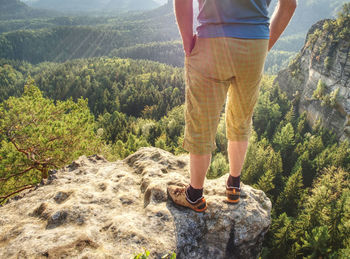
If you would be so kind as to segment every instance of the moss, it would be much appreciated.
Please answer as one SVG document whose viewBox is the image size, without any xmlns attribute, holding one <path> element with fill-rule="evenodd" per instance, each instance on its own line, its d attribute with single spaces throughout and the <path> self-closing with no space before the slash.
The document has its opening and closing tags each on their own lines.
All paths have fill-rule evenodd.
<svg viewBox="0 0 350 259">
<path fill-rule="evenodd" d="M 328 71 L 329 71 L 332 65 L 332 63 L 333 63 L 331 58 L 329 57 L 331 56 L 327 56 L 324 61 L 324 68 Z"/>
<path fill-rule="evenodd" d="M 322 100 L 323 96 L 324 97 L 326 89 L 326 84 L 320 79 L 319 79 L 316 90 L 314 91 L 312 96 L 313 98 L 318 100 Z"/>
<path fill-rule="evenodd" d="M 316 29 L 313 34 L 308 35 L 308 40 L 307 38 L 308 45 L 313 45 L 321 35 L 322 31 L 320 29 Z"/>
<path fill-rule="evenodd" d="M 326 106 L 334 108 L 339 101 L 339 88 L 335 89 L 335 90 L 328 94 L 326 94 L 327 90 L 327 85 L 320 79 L 318 82 L 316 90 L 314 91 L 312 97 L 314 98 L 313 99 L 321 101 L 321 106 Z"/>
<path fill-rule="evenodd" d="M 325 42 L 322 42 L 319 48 L 319 53 L 320 55 L 324 55 L 325 54 L 325 50 L 326 50 L 328 43 L 327 45 L 327 41 L 323 41 Z"/>
<path fill-rule="evenodd" d="M 301 73 L 301 53 L 300 53 L 289 63 L 289 67 L 291 71 L 292 76 L 294 77 Z"/>
</svg>

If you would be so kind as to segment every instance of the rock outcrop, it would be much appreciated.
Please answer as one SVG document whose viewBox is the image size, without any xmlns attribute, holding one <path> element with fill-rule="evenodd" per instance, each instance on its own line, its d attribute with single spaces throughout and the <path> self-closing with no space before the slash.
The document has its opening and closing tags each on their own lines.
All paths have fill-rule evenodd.
<svg viewBox="0 0 350 259">
<path fill-rule="evenodd" d="M 342 28 L 337 27 L 337 25 L 327 26 L 327 24 L 331 24 L 331 20 L 324 20 L 313 25 L 309 31 L 304 47 L 299 54 L 287 69 L 280 71 L 276 80 L 282 90 L 287 93 L 288 97 L 298 101 L 298 108 L 299 113 L 306 112 L 308 121 L 311 127 L 320 121 L 322 126 L 336 133 L 340 140 L 350 139 L 350 42 L 349 31 L 344 34 L 339 32 Z M 338 26 L 345 28 L 350 26 L 348 18 L 344 24 Z M 319 86 L 321 91 L 315 92 Z"/>
<path fill-rule="evenodd" d="M 168 184 L 184 185 L 188 183 L 188 156 L 175 156 L 158 148 L 143 148 L 122 161 L 108 162 L 101 156 L 82 157 L 63 169 L 51 173 L 47 183 L 12 200 L 0 208 L 0 258 L 131 258 L 135 252 L 143 252 L 145 248 L 151 252 L 150 258 L 159 258 L 173 251 L 177 252 L 177 258 L 258 258 L 264 236 L 270 225 L 271 202 L 262 191 L 254 189 L 247 185 L 242 185 L 242 196 L 239 204 L 225 204 L 224 188 L 227 175 L 214 180 L 206 180 L 204 193 L 208 202 L 208 209 L 203 213 L 197 213 L 189 209 L 176 207 L 168 198 L 166 190 Z"/>
</svg>

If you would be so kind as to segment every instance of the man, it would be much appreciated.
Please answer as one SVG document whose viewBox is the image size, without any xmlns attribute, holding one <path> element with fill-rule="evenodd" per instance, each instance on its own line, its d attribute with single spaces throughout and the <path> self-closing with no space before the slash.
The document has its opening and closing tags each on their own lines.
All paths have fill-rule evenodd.
<svg viewBox="0 0 350 259">
<path fill-rule="evenodd" d="M 185 135 L 183 145 L 184 149 L 190 153 L 190 183 L 187 187 L 169 186 L 168 191 L 169 195 L 176 204 L 187 207 L 199 212 L 205 211 L 207 206 L 203 193 L 203 187 L 206 174 L 211 161 L 211 152 L 216 149 L 215 138 L 221 112 L 226 99 L 225 117 L 226 127 L 226 136 L 228 140 L 228 154 L 230 169 L 230 174 L 226 183 L 226 191 L 227 201 L 231 203 L 238 203 L 240 194 L 240 176 L 247 149 L 249 136 L 251 131 L 253 110 L 258 97 L 259 85 L 267 53 L 273 46 L 288 24 L 296 8 L 296 0 L 279 0 L 270 24 L 267 9 L 271 0 L 199 0 L 199 9 L 197 34 L 193 36 L 193 0 L 174 0 L 175 13 L 180 33 L 182 37 L 185 56 L 186 95 L 185 110 Z"/>
</svg>

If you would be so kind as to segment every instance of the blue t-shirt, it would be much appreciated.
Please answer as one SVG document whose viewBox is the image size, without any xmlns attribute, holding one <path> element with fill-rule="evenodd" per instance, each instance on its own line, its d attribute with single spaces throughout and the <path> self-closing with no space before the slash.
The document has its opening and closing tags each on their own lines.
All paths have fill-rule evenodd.
<svg viewBox="0 0 350 259">
<path fill-rule="evenodd" d="M 269 26 L 268 7 L 271 1 L 272 0 L 199 0 L 199 13 L 197 18 L 199 25 L 197 28 L 198 37 L 210 38 L 213 37 L 231 37 L 255 39 L 269 39 Z"/>
</svg>

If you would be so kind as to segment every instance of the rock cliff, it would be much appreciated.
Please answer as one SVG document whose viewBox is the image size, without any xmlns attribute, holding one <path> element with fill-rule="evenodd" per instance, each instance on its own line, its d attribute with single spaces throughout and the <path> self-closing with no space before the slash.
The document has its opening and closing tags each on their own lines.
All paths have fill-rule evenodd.
<svg viewBox="0 0 350 259">
<path fill-rule="evenodd" d="M 122 161 L 110 162 L 99 156 L 81 157 L 70 165 L 51 173 L 48 181 L 37 188 L 11 200 L 0 209 L 0 258 L 131 258 L 135 252 L 143 252 L 145 248 L 151 252 L 150 258 L 159 258 L 173 251 L 177 252 L 177 258 L 258 258 L 264 236 L 270 225 L 271 202 L 262 191 L 254 189 L 247 185 L 242 185 L 242 197 L 239 204 L 225 204 L 224 188 L 227 175 L 215 180 L 206 180 L 204 193 L 208 202 L 208 210 L 203 213 L 197 213 L 188 209 L 175 207 L 167 196 L 166 187 L 170 184 L 185 185 L 188 181 L 188 156 L 175 156 L 158 148 L 142 148 Z"/>
<path fill-rule="evenodd" d="M 334 131 L 340 140 L 350 139 L 350 38 L 349 34 L 350 21 L 349 14 L 344 14 L 344 19 L 332 20 L 324 20 L 319 22 L 312 26 L 308 33 L 304 46 L 297 57 L 293 60 L 287 69 L 280 71 L 276 80 L 282 90 L 287 93 L 288 97 L 296 101 L 299 113 L 306 112 L 308 121 L 311 127 L 319 121 L 326 128 Z"/>
</svg>

